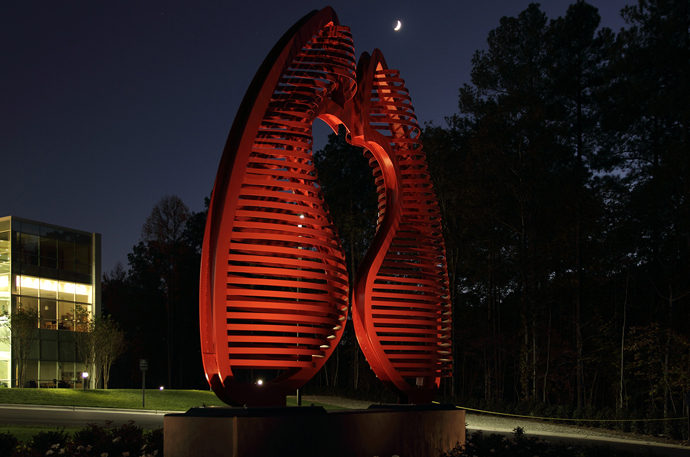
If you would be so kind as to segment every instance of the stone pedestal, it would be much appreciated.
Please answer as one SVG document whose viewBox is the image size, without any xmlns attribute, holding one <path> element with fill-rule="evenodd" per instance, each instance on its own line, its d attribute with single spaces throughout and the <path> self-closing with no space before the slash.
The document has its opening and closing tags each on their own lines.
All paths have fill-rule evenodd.
<svg viewBox="0 0 690 457">
<path fill-rule="evenodd" d="M 347 410 L 328 412 L 320 407 L 248 408 L 194 408 L 183 414 L 167 414 L 164 419 L 165 457 L 240 457 L 296 455 L 303 457 L 354 457 L 389 457 L 395 455 L 402 457 L 436 457 L 465 440 L 465 412 L 450 405 L 418 405 L 416 406 L 376 407 L 365 410 Z"/>
</svg>

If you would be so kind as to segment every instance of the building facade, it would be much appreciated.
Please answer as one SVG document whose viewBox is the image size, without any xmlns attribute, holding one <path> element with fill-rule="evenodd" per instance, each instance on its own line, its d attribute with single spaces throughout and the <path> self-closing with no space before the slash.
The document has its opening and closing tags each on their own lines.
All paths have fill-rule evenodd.
<svg viewBox="0 0 690 457">
<path fill-rule="evenodd" d="M 39 316 L 37 338 L 30 355 L 25 385 L 32 387 L 82 387 L 81 373 L 85 370 L 84 364 L 79 361 L 75 344 L 74 332 L 85 331 L 88 320 L 100 314 L 101 240 L 100 234 L 81 231 L 16 217 L 10 216 L 0 218 L 0 317 L 5 329 L 0 338 L 0 387 L 17 387 L 18 365 L 12 356 L 12 341 L 9 337 L 8 318 L 19 309 L 36 310 Z"/>
</svg>

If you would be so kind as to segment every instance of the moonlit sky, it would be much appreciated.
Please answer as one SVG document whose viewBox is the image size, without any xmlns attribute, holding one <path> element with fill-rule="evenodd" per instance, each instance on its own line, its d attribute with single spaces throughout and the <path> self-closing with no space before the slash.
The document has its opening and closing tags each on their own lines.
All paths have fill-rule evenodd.
<svg viewBox="0 0 690 457">
<path fill-rule="evenodd" d="M 18 0 L 0 2 L 0 165 L 3 187 L 0 216 L 11 215 L 102 234 L 103 272 L 111 271 L 119 260 L 127 266 L 127 255 L 139 240 L 142 225 L 156 202 L 165 195 L 179 195 L 192 211 L 202 211 L 204 197 L 209 196 L 227 135 L 248 85 L 268 52 L 282 35 L 305 14 L 328 4 L 311 1 L 273 1 L 91 0 Z M 406 82 L 419 121 L 444 125 L 444 118 L 457 112 L 458 88 L 470 82 L 471 58 L 476 50 L 485 49 L 488 32 L 498 26 L 501 16 L 515 16 L 531 3 L 525 0 L 417 0 L 373 1 L 339 0 L 331 2 L 342 25 L 351 27 L 357 55 L 381 48 L 389 66 L 399 70 Z M 625 25 L 618 11 L 635 0 L 590 0 L 602 16 L 602 25 L 617 31 Z M 540 5 L 550 19 L 564 15 L 571 0 L 544 0 Z M 319 121 L 315 126 L 315 150 L 323 148 L 329 128 Z M 392 30 L 398 20 L 402 21 L 401 31 Z"/>
</svg>

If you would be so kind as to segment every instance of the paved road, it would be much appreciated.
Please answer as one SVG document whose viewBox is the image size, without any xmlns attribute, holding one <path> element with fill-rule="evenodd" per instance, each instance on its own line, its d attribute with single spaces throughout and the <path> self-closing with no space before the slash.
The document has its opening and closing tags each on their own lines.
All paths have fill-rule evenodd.
<svg viewBox="0 0 690 457">
<path fill-rule="evenodd" d="M 163 426 L 163 418 L 169 411 L 121 410 L 105 408 L 56 407 L 51 406 L 0 404 L 0 424 L 44 425 L 57 426 L 82 427 L 92 423 L 103 425 L 108 421 L 112 421 L 113 425 L 120 425 L 130 420 L 147 429 L 155 429 Z M 618 437 L 605 436 L 604 432 L 592 430 L 585 434 L 577 433 L 569 427 L 563 427 L 550 430 L 539 429 L 539 423 L 530 421 L 519 425 L 523 427 L 527 435 L 540 436 L 547 441 L 556 442 L 568 442 L 587 445 L 595 444 L 599 445 L 607 444 L 617 448 L 640 452 L 648 450 L 671 457 L 690 457 L 690 447 L 678 446 L 634 440 Z M 475 415 L 468 415 L 467 420 L 468 424 L 467 435 L 481 429 L 486 433 L 498 433 L 510 437 L 516 423 L 500 418 Z"/>
<path fill-rule="evenodd" d="M 83 427 L 91 423 L 105 425 L 106 421 L 112 421 L 116 427 L 132 419 L 136 424 L 146 429 L 155 429 L 163 426 L 163 417 L 168 411 L 157 412 L 153 411 L 121 410 L 102 408 L 59 407 L 30 405 L 0 405 L 0 424 L 43 425 L 52 425 L 70 427 Z"/>
<path fill-rule="evenodd" d="M 580 435 L 570 434 L 555 434 L 548 432 L 539 432 L 529 433 L 528 430 L 525 434 L 528 436 L 538 436 L 545 440 L 552 443 L 561 442 L 587 446 L 591 445 L 595 445 L 599 446 L 606 445 L 619 449 L 636 452 L 642 455 L 646 452 L 650 451 L 661 455 L 665 455 L 671 457 L 690 457 L 690 447 L 651 442 L 598 436 L 584 437 Z M 509 438 L 513 437 L 513 431 L 497 430 L 489 430 L 483 427 L 482 431 L 486 434 L 494 433 L 505 436 Z M 467 427 L 467 436 L 480 429 L 471 427 Z"/>
<path fill-rule="evenodd" d="M 565 442 L 586 445 L 608 445 L 615 448 L 638 452 L 650 451 L 673 457 L 690 457 L 690 447 L 673 444 L 642 435 L 628 434 L 602 428 L 588 428 L 520 418 L 467 413 L 466 418 L 468 435 L 478 430 L 482 430 L 486 433 L 497 433 L 509 437 L 513 437 L 513 430 L 517 427 L 522 427 L 527 436 L 538 436 L 547 441 L 554 442 Z"/>
<path fill-rule="evenodd" d="M 613 447 L 639 452 L 650 450 L 660 454 L 672 457 L 690 457 L 690 447 L 653 442 L 647 437 L 640 435 L 625 434 L 605 429 L 578 427 L 520 418 L 468 413 L 466 413 L 467 435 L 481 429 L 486 434 L 496 433 L 509 437 L 513 436 L 513 430 L 517 427 L 522 427 L 527 436 L 538 436 L 550 442 L 568 442 L 581 445 L 609 445 Z M 317 396 L 304 396 L 303 401 L 308 403 L 312 401 L 335 405 L 347 408 L 364 409 L 373 403 L 339 397 Z"/>
</svg>

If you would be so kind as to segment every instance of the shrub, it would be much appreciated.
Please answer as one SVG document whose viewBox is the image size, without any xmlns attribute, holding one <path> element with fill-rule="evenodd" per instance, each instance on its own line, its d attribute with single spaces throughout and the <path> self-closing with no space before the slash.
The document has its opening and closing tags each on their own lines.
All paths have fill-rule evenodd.
<svg viewBox="0 0 690 457">
<path fill-rule="evenodd" d="M 86 428 L 75 433 L 74 438 L 67 449 L 67 454 L 81 457 L 100 456 L 104 454 L 111 456 L 125 456 L 138 457 L 142 455 L 163 455 L 162 439 L 157 439 L 158 435 L 162 436 L 162 430 L 147 433 L 139 426 L 134 425 L 134 421 L 130 421 L 118 427 L 110 428 L 110 424 L 103 428 L 92 424 Z M 152 434 L 157 438 L 152 442 L 148 439 Z"/>
<path fill-rule="evenodd" d="M 11 456 L 16 448 L 18 444 L 18 439 L 8 432 L 3 432 L 5 433 L 0 433 L 0 456 Z"/>
<path fill-rule="evenodd" d="M 570 405 L 559 405 L 557 408 L 555 417 L 560 418 L 568 419 L 573 417 L 573 411 Z"/>
<path fill-rule="evenodd" d="M 657 436 L 662 434 L 663 424 L 659 419 L 663 418 L 662 412 L 651 412 L 647 414 L 646 420 L 648 419 L 644 424 L 643 430 L 645 434 L 650 435 Z"/>
<path fill-rule="evenodd" d="M 108 421 L 106 427 L 98 426 L 94 424 L 88 424 L 85 428 L 74 433 L 72 437 L 71 448 L 73 449 L 80 448 L 79 451 L 89 446 L 93 447 L 95 443 L 105 442 L 110 434 L 108 427 L 111 425 Z"/>
<path fill-rule="evenodd" d="M 164 436 L 163 429 L 159 428 L 150 432 L 146 435 L 146 449 L 159 450 L 158 455 L 162 456 L 162 454 L 164 447 Z"/>
<path fill-rule="evenodd" d="M 132 420 L 118 427 L 111 428 L 109 423 L 103 427 L 91 423 L 85 428 L 74 433 L 72 437 L 61 430 L 46 432 L 38 432 L 27 445 L 17 445 L 17 439 L 9 433 L 0 434 L 0 457 L 37 457 L 66 455 L 72 457 L 99 457 L 103 455 L 115 456 L 144 457 L 163 456 L 163 428 L 152 431 L 145 431 L 140 427 L 135 425 Z"/>
<path fill-rule="evenodd" d="M 59 429 L 55 431 L 38 432 L 24 448 L 24 454 L 19 454 L 23 457 L 43 456 L 55 454 L 58 454 L 60 448 L 64 448 L 68 440 L 68 434 L 62 430 Z"/>
<path fill-rule="evenodd" d="M 627 433 L 632 431 L 632 427 L 635 422 L 631 422 L 632 416 L 628 414 L 623 410 L 619 410 L 615 412 L 615 416 L 616 422 L 614 422 L 615 427 L 614 428 L 623 432 Z"/>
</svg>

